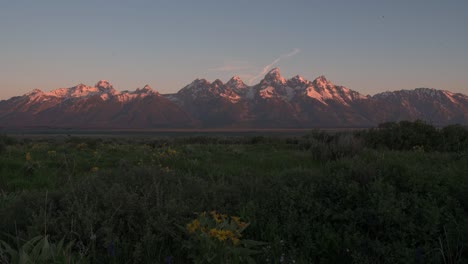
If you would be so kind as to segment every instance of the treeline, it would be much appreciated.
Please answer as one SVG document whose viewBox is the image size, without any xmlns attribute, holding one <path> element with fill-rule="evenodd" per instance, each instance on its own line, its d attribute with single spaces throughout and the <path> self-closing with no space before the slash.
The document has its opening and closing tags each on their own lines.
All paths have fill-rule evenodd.
<svg viewBox="0 0 468 264">
<path fill-rule="evenodd" d="M 468 150 L 468 129 L 460 125 L 450 125 L 439 129 L 429 124 L 422 121 L 408 122 L 410 121 L 402 121 L 400 122 L 390 122 L 381 124 L 376 128 L 364 131 L 361 135 L 365 140 L 368 147 L 375 148 L 386 148 L 392 150 L 406 150 L 421 149 L 429 151 L 437 151 L 458 152 Z"/>
</svg>

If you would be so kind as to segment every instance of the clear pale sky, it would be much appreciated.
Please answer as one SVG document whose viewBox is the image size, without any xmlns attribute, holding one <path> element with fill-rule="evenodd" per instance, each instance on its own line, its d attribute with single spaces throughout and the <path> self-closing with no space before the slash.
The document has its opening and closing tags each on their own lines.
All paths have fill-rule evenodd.
<svg viewBox="0 0 468 264">
<path fill-rule="evenodd" d="M 298 74 L 310 80 L 324 74 L 332 82 L 366 94 L 374 94 L 381 91 L 430 87 L 468 94 L 468 0 L 462 0 L 356 0 L 296 1 L 212 0 L 186 0 L 134 0 L 130 1 L 108 0 L 46 0 L 14 1 L 0 0 L 0 100 L 23 94 L 35 88 L 47 91 L 63 87 L 68 88 L 80 83 L 93 85 L 100 79 L 109 80 L 117 90 L 133 90 L 147 84 L 162 93 L 175 92 L 196 78 L 205 78 L 212 81 L 218 78 L 225 82 L 234 75 L 240 75 L 246 83 L 256 83 L 265 68 L 278 67 L 286 79 Z"/>
</svg>

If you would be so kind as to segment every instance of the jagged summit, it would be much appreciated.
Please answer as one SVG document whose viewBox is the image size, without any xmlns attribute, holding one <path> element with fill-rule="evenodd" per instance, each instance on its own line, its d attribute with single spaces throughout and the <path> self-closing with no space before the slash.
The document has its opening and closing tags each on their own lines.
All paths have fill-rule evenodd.
<svg viewBox="0 0 468 264">
<path fill-rule="evenodd" d="M 225 83 L 218 79 L 211 82 L 204 79 L 196 79 L 176 93 L 170 94 L 160 94 L 147 85 L 132 91 L 117 92 L 108 81 L 102 80 L 91 86 L 81 84 L 68 88 L 61 88 L 48 92 L 36 89 L 24 95 L 0 102 L 0 124 L 5 127 L 40 126 L 55 127 L 97 127 L 108 128 L 112 127 L 125 128 L 139 127 L 144 128 L 184 126 L 191 127 L 275 127 L 279 128 L 335 126 L 370 126 L 383 122 L 395 120 L 427 120 L 439 124 L 468 123 L 468 96 L 462 94 L 428 88 L 421 88 L 380 93 L 373 96 L 364 96 L 357 92 L 340 85 L 334 85 L 323 75 L 311 81 L 297 75 L 285 80 L 277 67 L 268 72 L 260 82 L 248 87 L 239 76 L 234 76 Z"/>
<path fill-rule="evenodd" d="M 200 79 L 198 78 L 196 79 L 191 83 L 187 86 L 194 86 L 203 85 L 210 84 L 210 82 L 203 78 Z"/>
<path fill-rule="evenodd" d="M 137 88 L 135 92 L 136 93 L 155 93 L 155 92 L 148 84 L 146 85 L 142 88 Z"/>
<path fill-rule="evenodd" d="M 329 80 L 325 77 L 327 76 L 321 75 L 317 77 L 314 81 L 321 82 L 329 82 Z"/>
<path fill-rule="evenodd" d="M 212 84 L 219 87 L 220 86 L 224 85 L 224 84 L 220 79 L 216 79 Z"/>
<path fill-rule="evenodd" d="M 273 68 L 266 74 L 269 75 L 275 75 L 280 76 L 280 69 L 277 67 Z"/>
<path fill-rule="evenodd" d="M 43 93 L 43 91 L 39 89 L 33 89 L 32 91 L 26 94 L 26 95 L 30 95 L 34 94 Z"/>
<path fill-rule="evenodd" d="M 333 84 L 323 75 L 322 75 L 318 77 L 312 82 L 313 84 L 314 85 L 323 88 L 333 86 Z"/>
<path fill-rule="evenodd" d="M 277 67 L 272 69 L 265 75 L 264 80 L 268 82 L 281 83 L 285 83 L 285 79 L 281 76 L 279 68 L 278 69 Z"/>
<path fill-rule="evenodd" d="M 234 76 L 225 84 L 232 89 L 242 90 L 246 88 L 247 88 L 247 86 L 242 80 L 239 76 Z"/>
<path fill-rule="evenodd" d="M 108 81 L 104 80 L 101 80 L 97 82 L 95 86 L 96 87 L 107 88 L 111 88 L 112 86 Z"/>
<path fill-rule="evenodd" d="M 238 76 L 236 75 L 232 77 L 229 81 L 238 82 L 242 82 L 242 79 Z"/>
<path fill-rule="evenodd" d="M 298 75 L 295 76 L 290 79 L 293 80 L 301 82 L 305 82 L 306 81 L 302 76 Z"/>
<path fill-rule="evenodd" d="M 287 81 L 288 85 L 293 88 L 300 88 L 308 84 L 309 82 L 309 81 L 305 79 L 301 76 L 300 75 L 296 75 Z"/>
</svg>

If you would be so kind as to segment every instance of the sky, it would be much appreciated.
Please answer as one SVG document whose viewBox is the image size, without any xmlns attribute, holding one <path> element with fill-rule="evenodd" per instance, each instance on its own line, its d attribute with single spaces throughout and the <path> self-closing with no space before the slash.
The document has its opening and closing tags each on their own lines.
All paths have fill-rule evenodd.
<svg viewBox="0 0 468 264">
<path fill-rule="evenodd" d="M 0 0 L 0 100 L 23 94 L 37 88 L 45 91 L 71 87 L 80 83 L 93 85 L 102 79 L 110 81 L 117 90 L 134 90 L 147 84 L 161 93 L 174 93 L 198 77 L 213 81 L 218 78 L 225 82 L 236 74 L 249 84 L 254 84 L 261 80 L 265 72 L 274 67 L 279 67 L 284 78 L 290 78 L 298 74 L 311 81 L 322 74 L 335 84 L 342 85 L 365 94 L 422 87 L 435 88 L 468 94 L 468 0 L 340 0 L 291 0 L 285 1 L 235 0 L 135 0 L 129 1 L 111 0 L 44 0 L 14 1 Z"/>
</svg>

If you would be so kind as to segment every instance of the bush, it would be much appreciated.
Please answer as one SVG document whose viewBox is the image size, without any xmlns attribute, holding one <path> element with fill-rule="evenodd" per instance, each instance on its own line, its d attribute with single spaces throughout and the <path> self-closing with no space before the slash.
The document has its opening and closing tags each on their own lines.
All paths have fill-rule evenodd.
<svg viewBox="0 0 468 264">
<path fill-rule="evenodd" d="M 460 152 L 468 150 L 468 129 L 460 125 L 449 125 L 451 126 L 444 127 L 441 131 L 442 136 L 442 140 L 440 150 L 445 151 Z"/>
<path fill-rule="evenodd" d="M 11 146 L 17 143 L 16 139 L 12 138 L 5 135 L 0 135 L 0 154 L 2 154 L 6 151 L 7 147 L 7 146 Z"/>
<path fill-rule="evenodd" d="M 408 122 L 410 121 L 402 121 L 398 123 L 392 122 L 381 124 L 377 128 L 359 133 L 369 148 L 384 148 L 392 150 L 404 150 L 443 151 L 464 151 L 468 150 L 468 130 L 460 125 L 451 125 L 439 130 L 432 126 L 422 121 Z"/>
<path fill-rule="evenodd" d="M 311 133 L 305 137 L 307 141 L 306 145 L 311 152 L 314 159 L 322 162 L 327 161 L 332 161 L 340 159 L 346 157 L 351 157 L 357 154 L 362 151 L 364 146 L 362 140 L 358 137 L 353 134 L 349 133 L 339 133 L 333 134 L 319 131 Z M 304 146 L 304 143 L 301 144 Z"/>
</svg>

